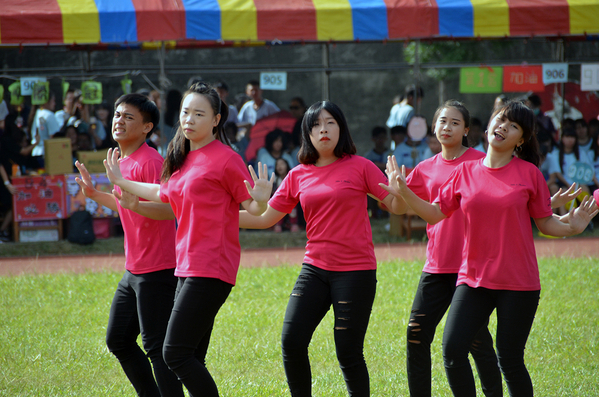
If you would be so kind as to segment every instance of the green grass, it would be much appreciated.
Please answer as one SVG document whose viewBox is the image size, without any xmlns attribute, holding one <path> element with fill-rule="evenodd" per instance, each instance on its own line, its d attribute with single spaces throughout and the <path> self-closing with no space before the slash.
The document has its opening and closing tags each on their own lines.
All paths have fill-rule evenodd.
<svg viewBox="0 0 599 397">
<path fill-rule="evenodd" d="M 0 396 L 136 396 L 117 361 L 105 348 L 104 335 L 112 294 L 121 275 L 117 273 L 88 273 L 83 274 L 34 275 L 0 278 Z M 540 305 L 527 347 L 526 360 L 538 396 L 584 396 L 599 395 L 599 382 L 595 379 L 599 370 L 599 301 L 596 294 L 599 277 L 596 259 L 541 259 L 540 265 L 543 288 Z M 207 360 L 222 396 L 288 396 L 280 352 L 280 332 L 288 296 L 299 271 L 297 265 L 273 268 L 240 269 L 238 283 L 218 315 Z M 372 396 L 407 396 L 405 365 L 405 330 L 414 291 L 423 263 L 394 261 L 380 264 L 378 274 L 378 290 L 366 342 L 365 353 L 371 377 Z M 314 396 L 346 396 L 345 386 L 335 356 L 332 335 L 332 317 L 329 313 L 315 333 L 310 349 Z M 442 365 L 441 348 L 442 322 L 433 347 L 433 396 L 450 396 Z"/>
</svg>

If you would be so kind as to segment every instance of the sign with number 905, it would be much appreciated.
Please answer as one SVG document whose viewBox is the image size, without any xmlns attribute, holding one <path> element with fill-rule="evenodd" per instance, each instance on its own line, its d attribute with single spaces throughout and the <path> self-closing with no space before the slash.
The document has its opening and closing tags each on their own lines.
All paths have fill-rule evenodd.
<svg viewBox="0 0 599 397">
<path fill-rule="evenodd" d="M 287 72 L 260 72 L 260 88 L 264 90 L 280 90 L 285 91 L 287 87 Z"/>
</svg>

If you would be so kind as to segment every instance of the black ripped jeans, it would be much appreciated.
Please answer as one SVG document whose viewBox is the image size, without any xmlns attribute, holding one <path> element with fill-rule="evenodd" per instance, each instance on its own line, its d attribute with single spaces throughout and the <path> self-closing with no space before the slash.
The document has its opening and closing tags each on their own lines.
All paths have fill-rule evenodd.
<svg viewBox="0 0 599 397">
<path fill-rule="evenodd" d="M 431 347 L 435 334 L 436 329 L 449 307 L 456 289 L 457 273 L 434 274 L 422 272 L 412 307 L 407 332 L 407 372 L 410 397 L 431 397 Z M 477 333 L 469 350 L 473 357 L 477 368 L 483 392 L 486 397 L 494 397 L 503 396 L 502 380 L 495 351 L 493 347 L 493 339 L 487 327 L 488 320 Z"/>
<path fill-rule="evenodd" d="M 346 384 L 350 396 L 370 396 L 369 376 L 363 353 L 364 340 L 376 291 L 376 270 L 337 272 L 323 270 L 304 263 L 290 297 L 285 316 L 282 334 L 282 349 L 285 371 L 291 394 L 295 397 L 311 396 L 311 373 L 308 352 L 308 347 L 314 331 L 332 305 L 335 314 L 334 335 L 337 356 Z"/>
</svg>

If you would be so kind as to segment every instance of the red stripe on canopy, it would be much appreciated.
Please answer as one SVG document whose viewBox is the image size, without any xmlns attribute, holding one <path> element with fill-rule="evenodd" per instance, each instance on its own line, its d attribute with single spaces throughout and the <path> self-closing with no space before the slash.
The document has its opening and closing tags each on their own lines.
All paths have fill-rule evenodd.
<svg viewBox="0 0 599 397">
<path fill-rule="evenodd" d="M 399 38 L 430 37 L 439 35 L 438 10 L 435 0 L 384 0 L 387 8 L 389 39 Z M 456 23 L 461 23 L 457 20 Z"/>
<path fill-rule="evenodd" d="M 257 11 L 258 40 L 271 40 L 275 38 L 283 41 L 288 40 L 317 40 L 316 13 L 312 0 L 253 0 Z"/>
<path fill-rule="evenodd" d="M 185 8 L 181 0 L 131 0 L 136 10 L 137 32 L 138 41 L 180 40 L 186 38 Z"/>
<path fill-rule="evenodd" d="M 510 36 L 554 35 L 562 34 L 566 35 L 570 33 L 569 11 L 569 5 L 567 0 L 544 0 L 542 3 L 537 0 L 506 0 L 509 6 Z"/>
<path fill-rule="evenodd" d="M 13 0 L 9 2 L 3 2 L 0 6 L 0 37 L 3 44 L 10 43 L 39 43 L 42 35 L 44 43 L 63 43 L 63 34 L 61 10 L 56 0 Z"/>
</svg>

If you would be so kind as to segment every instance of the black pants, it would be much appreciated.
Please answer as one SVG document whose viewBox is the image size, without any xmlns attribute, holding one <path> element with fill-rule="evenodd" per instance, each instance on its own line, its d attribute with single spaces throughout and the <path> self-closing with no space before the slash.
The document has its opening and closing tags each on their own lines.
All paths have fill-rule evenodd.
<svg viewBox="0 0 599 397">
<path fill-rule="evenodd" d="M 108 348 L 118 359 L 125 373 L 139 396 L 183 396 L 182 386 L 175 375 L 167 367 L 162 356 L 162 350 L 168 322 L 172 310 L 177 280 L 174 274 L 174 268 L 160 271 L 136 275 L 128 271 L 123 276 L 117 287 L 112 304 L 107 328 L 106 341 Z M 147 353 L 147 357 L 137 343 L 137 339 L 141 332 L 143 347 Z M 152 366 L 148 360 L 149 356 Z"/>
<path fill-rule="evenodd" d="M 499 364 L 507 385 L 510 396 L 533 396 L 532 383 L 524 362 L 524 351 L 538 305 L 540 291 L 522 291 L 492 290 L 484 288 L 472 288 L 463 284 L 458 286 L 454 295 L 448 315 L 443 337 L 443 351 L 445 370 L 454 396 L 476 396 L 475 385 L 470 364 L 468 360 L 468 351 L 479 329 L 486 324 L 493 310 L 497 309 L 497 322 L 496 345 Z"/>
<path fill-rule="evenodd" d="M 218 279 L 195 277 L 179 278 L 174 306 L 169 322 L 163 349 L 164 360 L 170 368 L 178 377 L 193 397 L 207 397 L 218 396 L 217 387 L 205 364 L 205 359 L 215 318 L 220 308 L 227 298 L 233 286 Z"/>
<path fill-rule="evenodd" d="M 363 353 L 363 346 L 376 290 L 376 270 L 337 272 L 326 271 L 304 263 L 290 297 L 285 316 L 282 334 L 282 351 L 285 370 L 291 394 L 295 397 L 311 396 L 311 373 L 308 352 L 309 343 L 316 328 L 332 305 L 335 314 L 334 329 L 334 336 L 337 356 L 346 384 L 350 396 L 369 396 L 369 376 Z"/>
<path fill-rule="evenodd" d="M 445 274 L 434 274 L 423 272 L 421 276 L 412 306 L 409 323 L 407 329 L 407 371 L 410 396 L 414 397 L 418 396 L 431 397 L 431 358 L 430 347 L 434 339 L 436 328 L 448 309 L 456 289 L 457 273 Z M 469 349 L 475 361 L 484 394 L 488 397 L 502 396 L 502 381 L 493 344 L 493 340 L 485 323 L 474 338 L 473 342 Z"/>
</svg>

